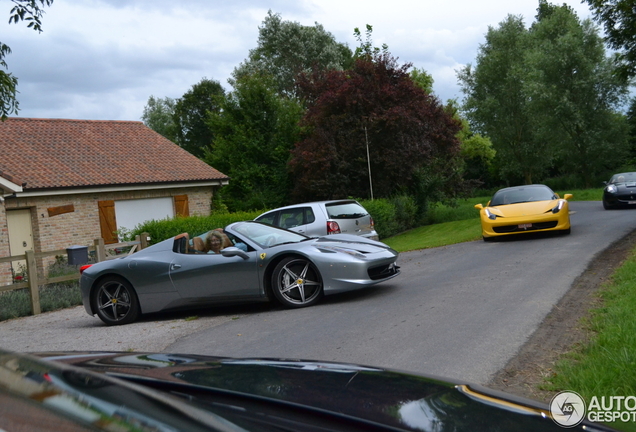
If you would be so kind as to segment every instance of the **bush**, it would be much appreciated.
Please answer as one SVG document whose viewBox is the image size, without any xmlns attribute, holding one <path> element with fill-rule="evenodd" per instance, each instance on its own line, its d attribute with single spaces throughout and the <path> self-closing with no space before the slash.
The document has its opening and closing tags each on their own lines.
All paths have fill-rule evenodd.
<svg viewBox="0 0 636 432">
<path fill-rule="evenodd" d="M 171 219 L 149 221 L 139 225 L 131 231 L 132 236 L 147 232 L 151 239 L 149 244 L 155 244 L 159 242 L 185 232 L 192 234 L 196 234 L 205 232 L 215 228 L 223 228 L 233 222 L 248 220 L 252 220 L 264 211 L 254 211 L 252 212 L 245 212 L 213 214 L 209 216 L 200 216 L 182 217 Z"/>
<path fill-rule="evenodd" d="M 413 228 L 419 225 L 425 215 L 419 215 L 416 201 L 413 197 L 405 195 L 401 195 L 391 199 L 390 201 L 395 207 L 396 218 L 399 226 L 404 227 L 400 230 L 402 231 Z"/>
<path fill-rule="evenodd" d="M 39 287 L 40 303 L 41 312 L 47 312 L 66 308 L 81 305 L 82 301 L 78 281 L 72 281 L 70 282 L 51 284 Z M 32 316 L 31 301 L 29 289 L 25 288 L 6 292 L 0 294 L 0 321 L 26 316 Z"/>
<path fill-rule="evenodd" d="M 373 219 L 375 224 L 375 228 L 380 238 L 390 237 L 399 231 L 399 226 L 396 217 L 395 206 L 385 199 L 376 199 L 374 200 L 359 200 L 360 204 L 367 210 Z"/>
<path fill-rule="evenodd" d="M 388 199 L 359 200 L 360 204 L 367 210 L 373 219 L 375 224 L 375 228 L 379 235 L 380 239 L 387 238 L 414 227 L 419 219 L 417 212 L 417 206 L 415 201 L 411 196 L 403 195 Z"/>
</svg>

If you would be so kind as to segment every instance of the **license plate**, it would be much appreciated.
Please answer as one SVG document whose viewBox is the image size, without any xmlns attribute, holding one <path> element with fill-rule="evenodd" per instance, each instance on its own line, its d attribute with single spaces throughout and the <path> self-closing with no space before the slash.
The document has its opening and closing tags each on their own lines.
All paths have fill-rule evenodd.
<svg viewBox="0 0 636 432">
<path fill-rule="evenodd" d="M 636 204 L 636 201 L 628 201 L 628 204 L 632 205 L 630 204 Z"/>
<path fill-rule="evenodd" d="M 520 229 L 527 229 L 532 227 L 532 224 L 531 223 L 528 223 L 524 224 L 519 224 L 518 227 Z"/>
</svg>

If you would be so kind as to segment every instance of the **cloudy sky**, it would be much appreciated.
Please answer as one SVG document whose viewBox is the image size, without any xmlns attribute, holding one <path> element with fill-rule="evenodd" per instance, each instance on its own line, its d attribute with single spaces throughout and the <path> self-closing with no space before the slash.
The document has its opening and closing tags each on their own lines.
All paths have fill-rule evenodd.
<svg viewBox="0 0 636 432">
<path fill-rule="evenodd" d="M 269 10 L 280 14 L 282 19 L 306 25 L 321 24 L 340 41 L 355 50 L 354 28 L 373 25 L 373 45 L 387 44 L 391 53 L 401 63 L 410 63 L 429 72 L 435 80 L 434 91 L 443 100 L 461 97 L 455 72 L 467 63 L 473 63 L 478 49 L 489 26 L 496 26 L 509 14 L 523 16 L 528 26 L 534 19 L 539 0 L 396 0 L 388 1 L 366 0 L 232 0 L 55 0 L 43 17 L 43 33 L 37 33 L 22 24 L 8 24 L 11 2 L 0 2 L 0 40 L 14 51 L 6 59 L 10 72 L 18 77 L 20 117 L 110 120 L 139 120 L 149 96 L 178 98 L 204 77 L 218 81 L 229 90 L 227 80 L 234 68 L 248 56 L 248 51 L 256 46 L 258 30 Z M 582 19 L 591 17 L 587 4 L 576 0 L 554 0 L 555 4 L 568 3 Z"/>
</svg>

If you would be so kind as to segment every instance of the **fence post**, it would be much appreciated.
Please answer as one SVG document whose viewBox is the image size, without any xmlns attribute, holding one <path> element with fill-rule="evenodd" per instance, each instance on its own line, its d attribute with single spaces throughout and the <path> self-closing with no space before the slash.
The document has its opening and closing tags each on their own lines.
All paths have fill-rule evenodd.
<svg viewBox="0 0 636 432">
<path fill-rule="evenodd" d="M 35 258 L 35 254 L 33 250 L 25 251 L 27 267 L 27 275 L 29 286 L 31 300 L 32 310 L 32 314 L 36 315 L 41 313 L 38 282 L 38 275 L 36 262 Z"/>
<path fill-rule="evenodd" d="M 94 240 L 94 244 L 96 253 L 96 262 L 101 262 L 105 260 L 105 245 L 104 240 L 103 238 L 99 238 Z"/>
<path fill-rule="evenodd" d="M 140 249 L 144 249 L 148 247 L 148 241 L 149 233 L 145 232 L 141 234 L 140 235 Z"/>
</svg>

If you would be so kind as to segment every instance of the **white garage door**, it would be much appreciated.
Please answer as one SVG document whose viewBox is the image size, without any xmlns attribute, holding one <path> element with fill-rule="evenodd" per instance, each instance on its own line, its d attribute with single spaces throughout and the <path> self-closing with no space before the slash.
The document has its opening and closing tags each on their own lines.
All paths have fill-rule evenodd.
<svg viewBox="0 0 636 432">
<path fill-rule="evenodd" d="M 172 196 L 163 198 L 158 198 L 134 200 L 127 200 L 115 201 L 115 210 L 117 229 L 131 230 L 141 223 L 151 220 L 160 220 L 174 217 L 174 209 Z"/>
</svg>

